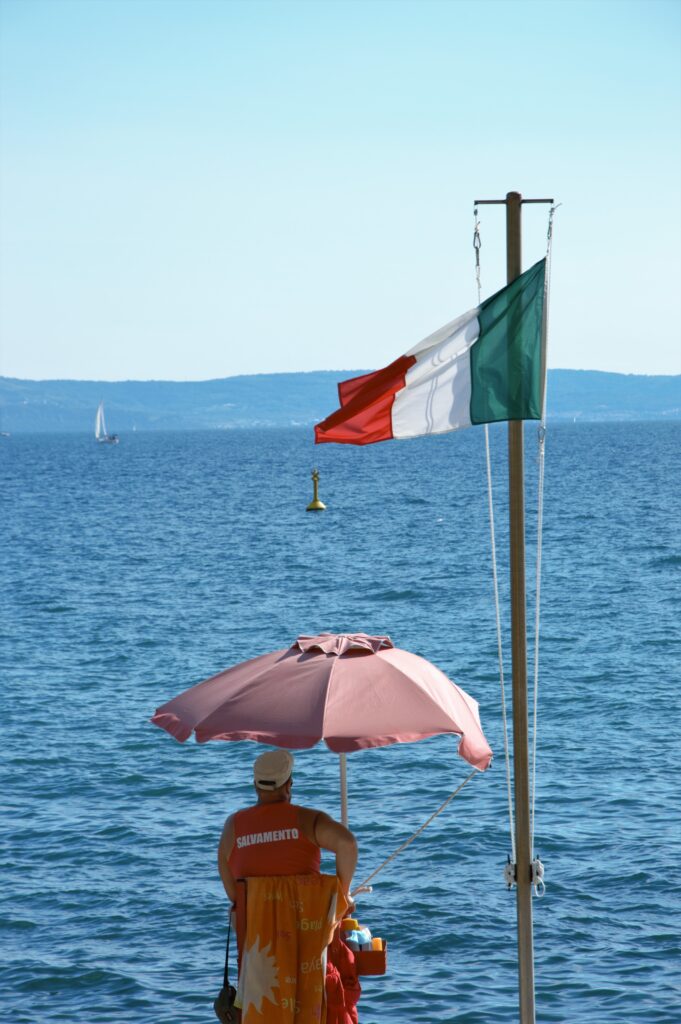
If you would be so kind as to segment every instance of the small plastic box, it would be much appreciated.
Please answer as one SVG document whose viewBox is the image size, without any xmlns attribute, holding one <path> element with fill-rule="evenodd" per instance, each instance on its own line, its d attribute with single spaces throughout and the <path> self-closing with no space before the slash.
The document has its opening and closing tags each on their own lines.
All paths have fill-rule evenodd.
<svg viewBox="0 0 681 1024">
<path fill-rule="evenodd" d="M 361 950 L 354 952 L 356 970 L 359 976 L 377 976 L 386 974 L 387 970 L 387 941 L 382 939 L 383 943 L 382 949 L 378 950 Z"/>
</svg>

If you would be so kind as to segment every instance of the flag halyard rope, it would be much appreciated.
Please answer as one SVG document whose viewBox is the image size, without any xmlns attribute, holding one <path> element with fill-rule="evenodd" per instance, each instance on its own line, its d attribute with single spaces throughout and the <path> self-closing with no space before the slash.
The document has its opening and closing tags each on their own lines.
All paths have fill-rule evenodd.
<svg viewBox="0 0 681 1024">
<path fill-rule="evenodd" d="M 544 491 L 546 448 L 546 404 L 548 377 L 547 345 L 549 320 L 549 295 L 551 284 L 551 250 L 553 243 L 553 219 L 560 202 L 549 209 L 549 222 L 546 234 L 546 275 L 544 289 L 544 314 L 542 320 L 542 354 L 544 365 L 544 392 L 542 404 L 542 417 L 538 431 L 539 453 L 539 477 L 537 487 L 537 559 L 535 585 L 535 640 L 533 714 L 533 746 L 531 756 L 531 766 L 529 818 L 529 839 L 535 891 L 538 896 L 544 894 L 544 865 L 535 855 L 535 813 L 537 789 L 537 745 L 538 731 L 540 626 L 542 587 L 542 556 L 544 540 Z"/>
<path fill-rule="evenodd" d="M 485 436 L 486 464 L 492 567 L 496 622 L 497 650 L 499 669 L 506 777 L 509 824 L 513 864 L 516 860 L 515 849 L 515 832 L 513 808 L 508 721 L 505 687 L 502 632 L 496 548 L 492 474 L 489 429 L 486 423 L 484 427 Z M 476 278 L 478 307 L 481 303 L 481 271 L 480 256 L 481 244 L 480 223 L 478 217 L 477 205 L 474 209 L 475 222 L 473 243 L 475 254 Z"/>
<path fill-rule="evenodd" d="M 492 569 L 495 605 L 497 644 L 498 657 L 505 760 L 508 810 L 511 844 L 513 862 L 515 863 L 515 831 L 512 793 L 508 720 L 506 698 L 501 617 L 495 533 L 494 509 L 489 430 L 485 424 L 486 465 L 487 471 L 488 506 L 490 529 Z"/>
</svg>

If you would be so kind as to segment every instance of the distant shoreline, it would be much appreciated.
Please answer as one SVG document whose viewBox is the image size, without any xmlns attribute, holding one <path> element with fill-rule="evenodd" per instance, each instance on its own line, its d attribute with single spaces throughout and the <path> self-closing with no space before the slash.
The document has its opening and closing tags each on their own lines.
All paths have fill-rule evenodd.
<svg viewBox="0 0 681 1024">
<path fill-rule="evenodd" d="M 162 434 L 221 433 L 257 430 L 281 430 L 310 431 L 315 423 L 271 423 L 255 422 L 211 427 L 166 427 L 144 428 L 135 427 L 128 431 L 121 431 L 120 435 L 132 436 L 142 434 Z M 548 416 L 547 426 L 576 426 L 653 424 L 681 424 L 681 415 L 678 416 L 658 417 L 633 416 L 620 418 L 554 417 Z M 51 430 L 36 429 L 8 431 L 0 434 L 0 440 L 17 436 L 34 436 L 49 437 L 55 434 L 87 437 L 94 436 L 93 431 L 88 429 Z M 489 425 L 492 430 L 503 428 L 506 424 L 502 422 Z M 540 425 L 538 420 L 529 420 L 525 423 L 531 428 L 532 424 Z M 419 438 L 403 438 L 399 441 L 419 440 Z M 435 437 L 446 437 L 448 433 L 434 434 Z"/>
<path fill-rule="evenodd" d="M 0 431 L 11 433 L 93 433 L 97 405 L 104 400 L 108 427 L 119 434 L 133 432 L 219 430 L 262 427 L 310 427 L 338 407 L 337 382 L 368 371 L 351 370 L 245 375 L 201 381 L 87 381 L 57 380 L 35 381 L 0 377 Z M 550 370 L 548 377 L 548 422 L 620 422 L 681 420 L 681 375 L 640 375 L 581 370 Z"/>
</svg>

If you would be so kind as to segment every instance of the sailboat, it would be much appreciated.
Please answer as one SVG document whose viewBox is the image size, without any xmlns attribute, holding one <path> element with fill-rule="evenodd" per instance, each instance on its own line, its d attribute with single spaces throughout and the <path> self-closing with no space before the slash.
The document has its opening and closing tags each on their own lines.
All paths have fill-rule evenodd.
<svg viewBox="0 0 681 1024">
<path fill-rule="evenodd" d="M 119 438 L 117 434 L 108 434 L 104 414 L 104 404 L 102 400 L 99 405 L 97 410 L 95 426 L 95 435 L 96 439 L 99 443 L 114 444 L 119 444 Z"/>
</svg>

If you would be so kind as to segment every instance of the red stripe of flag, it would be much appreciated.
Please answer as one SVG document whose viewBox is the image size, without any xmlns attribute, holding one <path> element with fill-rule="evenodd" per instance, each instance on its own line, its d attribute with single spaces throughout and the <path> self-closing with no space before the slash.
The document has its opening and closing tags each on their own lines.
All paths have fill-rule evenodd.
<svg viewBox="0 0 681 1024">
<path fill-rule="evenodd" d="M 340 408 L 315 427 L 315 443 L 331 442 L 364 445 L 393 438 L 391 412 L 396 393 L 404 388 L 407 370 L 417 362 L 415 356 L 402 356 L 383 369 L 342 382 L 338 385 Z"/>
</svg>

